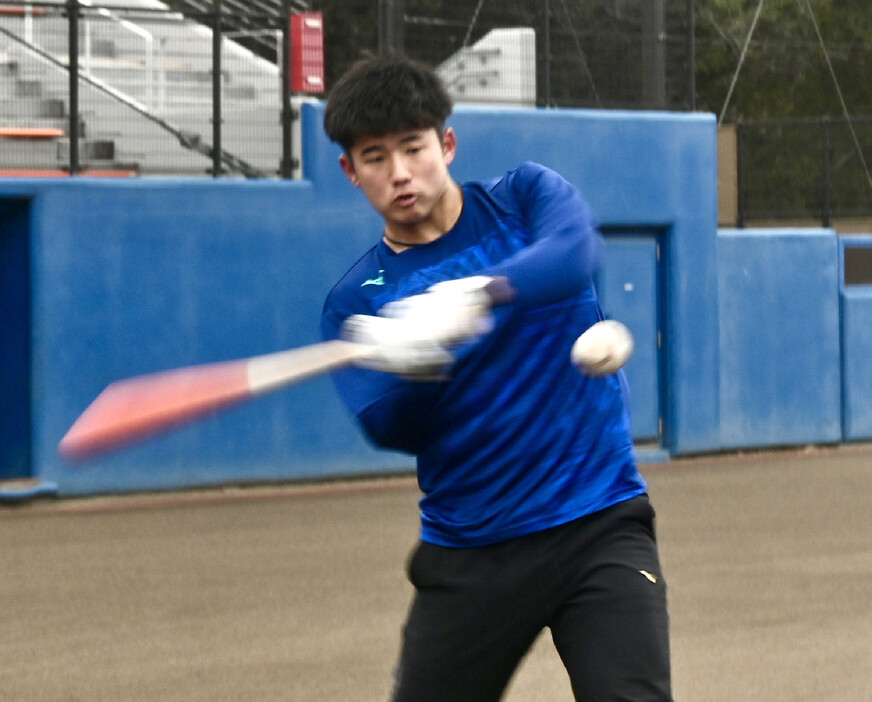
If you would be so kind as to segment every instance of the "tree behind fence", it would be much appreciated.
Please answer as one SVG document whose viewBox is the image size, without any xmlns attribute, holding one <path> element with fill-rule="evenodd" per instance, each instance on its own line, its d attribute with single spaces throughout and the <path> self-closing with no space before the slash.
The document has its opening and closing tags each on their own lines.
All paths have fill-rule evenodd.
<svg viewBox="0 0 872 702">
<path fill-rule="evenodd" d="M 852 117 L 850 125 L 845 118 L 762 120 L 742 122 L 736 126 L 738 175 L 738 226 L 754 220 L 807 219 L 818 221 L 824 226 L 831 226 L 835 218 L 856 218 L 872 216 L 872 186 L 864 161 L 872 151 L 872 116 Z"/>
</svg>

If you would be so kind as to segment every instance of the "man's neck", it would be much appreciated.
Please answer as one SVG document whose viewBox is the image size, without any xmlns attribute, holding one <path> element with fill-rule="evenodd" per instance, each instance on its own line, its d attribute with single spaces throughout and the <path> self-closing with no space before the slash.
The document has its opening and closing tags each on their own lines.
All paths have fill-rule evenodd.
<svg viewBox="0 0 872 702">
<path fill-rule="evenodd" d="M 460 216 L 463 205 L 463 195 L 460 186 L 451 180 L 448 186 L 431 214 L 427 219 L 405 226 L 394 223 L 386 226 L 384 233 L 384 240 L 391 249 L 397 252 L 436 241 L 453 228 Z"/>
</svg>

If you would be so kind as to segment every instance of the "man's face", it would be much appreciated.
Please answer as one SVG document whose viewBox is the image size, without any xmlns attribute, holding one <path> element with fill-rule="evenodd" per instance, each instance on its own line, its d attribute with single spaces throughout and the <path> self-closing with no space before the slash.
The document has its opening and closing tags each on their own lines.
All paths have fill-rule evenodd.
<svg viewBox="0 0 872 702">
<path fill-rule="evenodd" d="M 340 160 L 343 170 L 354 185 L 360 187 L 373 207 L 384 217 L 388 228 L 414 226 L 425 221 L 433 215 L 451 181 L 448 170 L 456 152 L 456 139 L 452 129 L 446 129 L 441 141 L 435 128 L 397 131 L 385 135 L 360 137 L 347 155 L 343 154 Z"/>
</svg>

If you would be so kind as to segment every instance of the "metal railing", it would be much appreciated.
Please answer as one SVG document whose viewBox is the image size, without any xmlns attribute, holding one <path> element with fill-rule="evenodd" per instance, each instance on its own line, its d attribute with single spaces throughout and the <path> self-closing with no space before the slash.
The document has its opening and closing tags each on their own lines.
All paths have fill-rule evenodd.
<svg viewBox="0 0 872 702">
<path fill-rule="evenodd" d="M 65 0 L 31 3 L 10 0 L 2 6 L 25 9 L 15 21 L 0 14 L 0 54 L 13 55 L 5 72 L 0 60 L 0 91 L 18 98 L 21 80 L 34 81 L 35 64 L 52 65 L 54 73 L 43 77 L 52 116 L 62 111 L 68 121 L 54 157 L 48 145 L 41 148 L 41 164 L 51 161 L 73 174 L 107 165 L 126 167 L 140 174 L 239 175 L 250 177 L 291 177 L 299 165 L 294 149 L 295 112 L 288 89 L 290 13 L 306 9 L 324 12 L 326 88 L 364 52 L 399 50 L 437 67 L 460 55 L 496 53 L 486 39 L 490 31 L 507 27 L 535 33 L 523 79 L 526 93 L 532 84 L 533 98 L 522 103 L 558 107 L 693 109 L 692 0 L 520 0 L 512 4 L 490 2 L 444 6 L 434 17 L 432 5 L 422 0 L 178 0 L 130 0 L 126 7 L 111 0 Z M 472 83 L 494 82 L 495 70 L 489 66 L 484 76 L 463 76 L 458 85 L 467 91 Z M 39 108 L 22 101 L 21 113 L 47 119 Z M 195 44 L 205 53 L 196 62 L 190 53 Z M 246 105 L 246 91 L 259 97 L 257 104 Z M 65 46 L 57 46 L 59 27 L 64 26 Z M 66 78 L 62 89 L 58 71 Z"/>
<path fill-rule="evenodd" d="M 52 153 L 51 145 L 5 139 L 0 150 L 0 170 L 23 166 L 32 171 L 58 169 L 73 174 L 105 168 L 142 174 L 233 175 L 248 177 L 289 177 L 297 162 L 292 153 L 291 132 L 281 122 L 293 120 L 285 65 L 268 61 L 223 36 L 227 19 L 220 0 L 211 0 L 212 12 L 192 17 L 151 4 L 105 7 L 88 0 L 65 0 L 61 3 L 5 3 L 0 18 L 0 96 L 4 96 L 0 120 L 22 126 L 61 125 L 65 133 Z M 248 22 L 261 21 L 264 30 L 281 36 L 282 45 L 289 41 L 287 23 L 270 16 L 250 16 Z"/>
<path fill-rule="evenodd" d="M 127 6 L 84 0 L 29 2 L 5 0 L 0 17 L 0 125 L 47 127 L 42 133 L 64 132 L 52 141 L 5 139 L 0 143 L 0 171 L 7 168 L 56 168 L 73 174 L 104 169 L 148 175 L 290 177 L 300 172 L 294 145 L 296 113 L 290 92 L 290 14 L 304 8 L 324 11 L 327 87 L 363 52 L 401 50 L 434 66 L 451 64 L 452 57 L 496 55 L 483 38 L 498 27 L 531 28 L 535 33 L 535 103 L 541 106 L 693 109 L 693 20 L 690 0 L 627 0 L 619 4 L 598 0 L 520 0 L 510 6 L 488 1 L 476 17 L 465 3 L 443 9 L 441 17 L 432 17 L 424 0 L 341 0 L 346 13 L 337 12 L 337 1 L 265 0 L 167 0 L 169 6 L 148 0 L 131 0 Z M 761 220 L 814 219 L 828 227 L 838 217 L 872 217 L 872 186 L 866 165 L 872 161 L 872 116 L 837 118 L 744 121 L 736 125 L 736 226 Z M 665 25 L 662 44 L 641 41 Z M 489 63 L 478 80 L 493 79 L 494 71 Z M 606 17 L 609 31 L 599 30 L 596 23 Z"/>
</svg>

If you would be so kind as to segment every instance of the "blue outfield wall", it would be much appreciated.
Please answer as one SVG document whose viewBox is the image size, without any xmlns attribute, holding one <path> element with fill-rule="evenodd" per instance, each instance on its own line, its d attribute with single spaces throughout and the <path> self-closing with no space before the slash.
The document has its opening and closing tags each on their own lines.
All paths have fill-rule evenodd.
<svg viewBox="0 0 872 702">
<path fill-rule="evenodd" d="M 0 476 L 4 479 L 16 479 L 28 477 L 30 473 L 30 331 L 29 306 L 30 287 L 28 253 L 29 247 L 28 200 L 23 198 L 0 198 Z"/>
<path fill-rule="evenodd" d="M 841 300 L 843 319 L 842 337 L 843 349 L 843 411 L 844 439 L 850 441 L 872 439 L 872 286 L 850 287 L 843 291 Z"/>
<path fill-rule="evenodd" d="M 720 385 L 721 447 L 726 448 L 837 442 L 842 439 L 841 398 L 839 280 L 839 242 L 833 230 L 770 230 L 723 230 L 718 235 L 719 320 L 720 324 Z"/>
<path fill-rule="evenodd" d="M 321 302 L 331 283 L 343 272 L 347 261 L 337 254 L 334 242 L 347 234 L 334 205 L 320 203 L 309 183 L 111 182 L 82 181 L 43 185 L 34 201 L 31 251 L 33 274 L 32 432 L 34 466 L 39 477 L 57 484 L 63 493 L 153 489 L 227 482 L 317 477 L 334 473 L 382 470 L 409 465 L 408 458 L 371 451 L 343 411 L 326 377 L 314 379 L 164 436 L 78 467 L 65 464 L 56 454 L 57 442 L 74 419 L 105 385 L 120 378 L 186 365 L 246 357 L 316 342 Z"/>
<path fill-rule="evenodd" d="M 32 476 L 56 483 L 62 495 L 168 488 L 222 483 L 315 478 L 411 468 L 409 457 L 370 448 L 341 406 L 327 377 L 317 378 L 79 467 L 67 464 L 55 453 L 58 441 L 76 417 L 107 384 L 124 377 L 181 366 L 267 353 L 316 341 L 321 302 L 332 284 L 379 235 L 382 223 L 336 165 L 339 152 L 321 133 L 322 104 L 302 108 L 304 182 L 207 180 L 0 180 L 0 199 L 19 203 L 0 212 L 0 243 L 26 229 L 31 298 L 18 317 L 30 325 L 30 339 L 0 347 L 29 350 L 29 386 L 3 408 L 30 402 L 30 433 L 24 440 Z M 459 153 L 452 170 L 458 180 L 493 177 L 525 160 L 537 160 L 563 173 L 591 202 L 609 236 L 649 237 L 656 243 L 658 285 L 652 296 L 662 341 L 654 372 L 662 421 L 661 446 L 672 456 L 744 445 L 838 440 L 841 429 L 830 408 L 840 408 L 839 314 L 835 236 L 830 232 L 793 232 L 771 237 L 716 231 L 716 127 L 713 115 L 605 111 L 460 108 L 451 120 L 459 136 Z M 797 381 L 818 407 L 813 417 L 794 410 Z M 819 385 L 809 386 L 805 372 L 815 371 Z M 4 315 L 17 303 L 0 299 Z M 759 362 L 760 339 L 769 360 Z M 809 338 L 825 340 L 815 352 Z M 8 455 L 0 448 L 0 467 Z"/>
<path fill-rule="evenodd" d="M 872 284 L 846 284 L 844 273 L 845 248 L 855 248 L 872 249 L 872 236 L 840 236 L 840 273 L 841 283 L 840 296 L 842 320 L 841 334 L 842 348 L 842 391 L 843 431 L 844 439 L 848 441 L 872 439 Z"/>
<path fill-rule="evenodd" d="M 579 188 L 609 230 L 641 231 L 657 237 L 661 247 L 661 293 L 659 301 L 663 347 L 659 381 L 663 419 L 662 445 L 672 454 L 714 450 L 719 444 L 717 281 L 717 242 L 716 122 L 710 114 L 576 110 L 485 109 L 460 107 L 450 120 L 458 135 L 458 155 L 451 169 L 457 181 L 494 177 L 530 159 L 556 169 Z M 305 176 L 345 202 L 363 205 L 363 196 L 349 185 L 335 164 L 340 152 L 330 145 L 320 128 L 324 106 L 312 103 L 303 107 L 304 147 Z"/>
</svg>

